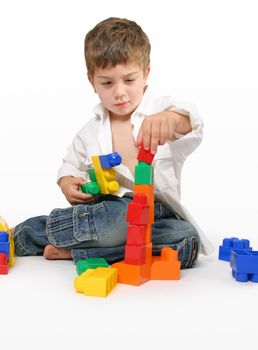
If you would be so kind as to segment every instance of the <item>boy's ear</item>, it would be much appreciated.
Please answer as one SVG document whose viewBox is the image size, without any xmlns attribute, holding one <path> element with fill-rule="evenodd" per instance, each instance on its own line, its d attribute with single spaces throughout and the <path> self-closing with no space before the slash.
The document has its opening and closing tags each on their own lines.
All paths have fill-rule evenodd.
<svg viewBox="0 0 258 350">
<path fill-rule="evenodd" d="M 96 93 L 96 89 L 95 89 L 93 76 L 89 74 L 87 74 L 88 79 L 93 88 L 95 93 Z"/>
<path fill-rule="evenodd" d="M 148 65 L 145 72 L 145 79 L 147 80 L 148 77 L 150 72 L 150 64 L 148 64 Z"/>
</svg>

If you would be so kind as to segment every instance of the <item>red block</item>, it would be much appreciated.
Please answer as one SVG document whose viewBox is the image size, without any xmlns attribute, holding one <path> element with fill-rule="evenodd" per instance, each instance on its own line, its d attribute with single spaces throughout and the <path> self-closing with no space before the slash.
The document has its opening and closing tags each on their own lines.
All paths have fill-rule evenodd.
<svg viewBox="0 0 258 350">
<path fill-rule="evenodd" d="M 154 156 L 156 155 L 154 154 L 153 154 L 149 151 L 151 150 L 145 150 L 143 146 L 144 145 L 140 146 L 139 152 L 137 158 L 140 161 L 150 164 L 152 164 Z"/>
<path fill-rule="evenodd" d="M 141 265 L 145 264 L 146 256 L 146 245 L 138 246 L 140 245 L 126 245 L 125 250 L 125 258 L 124 262 L 127 264 L 137 265 Z"/>
<path fill-rule="evenodd" d="M 149 219 L 149 206 L 147 203 L 147 198 L 145 194 L 137 193 L 135 193 L 134 196 L 133 201 L 128 204 L 128 208 L 127 213 L 126 220 L 132 224 L 140 225 L 144 225 L 148 223 Z"/>
<path fill-rule="evenodd" d="M 129 223 L 127 233 L 127 244 L 130 245 L 143 245 L 145 244 L 145 240 L 146 234 L 145 235 L 146 227 L 145 225 L 130 225 Z"/>
<path fill-rule="evenodd" d="M 8 274 L 8 267 L 7 258 L 6 254 L 2 253 L 0 253 L 0 274 Z"/>
</svg>

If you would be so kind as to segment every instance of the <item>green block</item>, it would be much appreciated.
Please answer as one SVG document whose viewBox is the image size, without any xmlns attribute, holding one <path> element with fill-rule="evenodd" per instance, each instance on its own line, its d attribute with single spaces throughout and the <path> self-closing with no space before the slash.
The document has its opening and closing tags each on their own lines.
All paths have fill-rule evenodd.
<svg viewBox="0 0 258 350">
<path fill-rule="evenodd" d="M 89 175 L 91 183 L 92 182 L 97 182 L 96 176 L 94 168 L 88 168 L 87 171 Z"/>
<path fill-rule="evenodd" d="M 78 275 L 80 275 L 88 269 L 95 269 L 99 267 L 109 267 L 109 265 L 105 259 L 103 258 L 89 258 L 87 259 L 82 259 L 77 261 L 76 267 Z"/>
<path fill-rule="evenodd" d="M 93 195 L 93 196 L 99 194 L 100 192 L 100 190 L 99 186 L 97 182 L 91 182 L 83 184 L 82 183 L 81 188 L 82 192 L 85 193 Z"/>
<path fill-rule="evenodd" d="M 154 184 L 154 167 L 150 165 L 144 165 L 147 163 L 141 162 L 141 164 L 136 165 L 135 168 L 135 184 Z"/>
</svg>

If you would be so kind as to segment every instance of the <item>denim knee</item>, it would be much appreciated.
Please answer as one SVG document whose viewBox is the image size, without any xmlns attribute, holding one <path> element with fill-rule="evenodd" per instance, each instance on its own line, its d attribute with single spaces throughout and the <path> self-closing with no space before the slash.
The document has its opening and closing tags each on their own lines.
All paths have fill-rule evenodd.
<svg viewBox="0 0 258 350">
<path fill-rule="evenodd" d="M 16 226 L 13 234 L 15 249 L 15 255 L 19 256 L 43 255 L 44 248 L 49 242 L 47 238 L 45 227 L 46 225 L 47 216 L 40 216 L 31 218 Z"/>
</svg>

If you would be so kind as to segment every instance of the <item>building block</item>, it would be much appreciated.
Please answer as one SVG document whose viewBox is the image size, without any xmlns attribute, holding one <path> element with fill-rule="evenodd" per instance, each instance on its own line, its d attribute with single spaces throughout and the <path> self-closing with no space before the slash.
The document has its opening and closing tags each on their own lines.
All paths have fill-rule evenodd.
<svg viewBox="0 0 258 350">
<path fill-rule="evenodd" d="M 7 232 L 0 232 L 0 253 L 2 253 L 6 254 L 8 261 L 9 259 L 9 254 L 10 246 L 9 237 Z"/>
<path fill-rule="evenodd" d="M 3 217 L 0 217 L 0 232 L 7 232 L 8 234 L 8 238 L 10 245 L 9 250 L 8 263 L 9 267 L 12 267 L 14 265 L 15 261 L 15 256 L 14 258 L 15 252 L 14 243 L 11 230 L 7 224 Z"/>
<path fill-rule="evenodd" d="M 151 150 L 145 150 L 143 146 L 144 145 L 141 145 L 139 151 L 137 159 L 140 161 L 150 164 L 152 164 L 154 156 L 156 155 L 154 154 L 153 154 L 149 151 Z"/>
<path fill-rule="evenodd" d="M 178 262 L 178 252 L 175 250 L 169 247 L 165 247 L 161 249 L 161 256 L 153 256 L 152 258 L 151 275 L 151 279 L 154 280 L 179 280 L 180 278 L 180 270 L 181 264 L 179 260 Z"/>
<path fill-rule="evenodd" d="M 249 280 L 258 283 L 258 251 L 249 251 L 237 250 L 233 250 L 231 251 L 230 260 L 230 265 L 232 269 L 232 275 L 235 279 L 236 281 L 241 282 L 246 282 Z"/>
<path fill-rule="evenodd" d="M 235 237 L 230 237 L 232 238 L 227 238 L 223 239 L 222 245 L 219 248 L 219 257 L 218 255 L 219 260 L 228 261 L 229 263 L 230 259 L 231 250 L 237 250 L 250 251 L 253 249 L 250 247 L 250 243 L 249 240 L 245 239 L 239 239 Z"/>
<path fill-rule="evenodd" d="M 87 169 L 87 171 L 91 182 L 97 182 L 97 180 L 94 168 L 90 167 Z"/>
<path fill-rule="evenodd" d="M 135 166 L 135 184 L 146 184 L 153 185 L 154 181 L 154 168 L 153 166 L 143 162 L 138 162 L 138 165 Z"/>
<path fill-rule="evenodd" d="M 118 277 L 117 282 L 131 285 L 138 286 L 150 280 L 151 270 L 151 265 L 152 264 L 148 263 L 141 265 L 135 265 L 127 264 L 123 261 L 115 263 L 111 266 L 118 269 Z"/>
<path fill-rule="evenodd" d="M 146 195 L 140 193 L 136 193 L 135 195 L 134 193 L 133 201 L 131 201 L 128 205 L 128 209 L 126 217 L 127 222 L 132 223 L 130 224 L 142 225 L 147 224 L 149 220 L 149 207 L 147 203 L 147 199 Z"/>
<path fill-rule="evenodd" d="M 121 156 L 116 152 L 111 153 L 106 155 L 101 155 L 99 156 L 100 162 L 102 168 L 111 168 L 120 165 L 122 160 Z"/>
<path fill-rule="evenodd" d="M 125 249 L 125 258 L 124 260 L 126 264 L 141 265 L 142 265 L 145 263 L 146 259 L 146 245 L 130 245 L 126 244 Z"/>
<path fill-rule="evenodd" d="M 136 225 L 130 224 L 128 225 L 127 234 L 127 240 L 126 244 L 129 245 L 138 245 L 140 246 L 145 244 L 146 240 L 146 225 Z"/>
<path fill-rule="evenodd" d="M 95 269 L 99 267 L 109 267 L 109 265 L 106 260 L 107 259 L 101 258 L 89 258 L 87 259 L 81 259 L 77 261 L 76 266 L 77 271 L 78 275 L 80 275 L 88 269 Z"/>
<path fill-rule="evenodd" d="M 95 195 L 100 194 L 100 188 L 97 182 L 87 182 L 89 183 L 85 183 L 81 185 L 81 189 L 83 193 L 90 194 L 94 196 Z"/>
<path fill-rule="evenodd" d="M 8 264 L 7 257 L 5 253 L 0 253 L 0 275 L 3 274 L 8 274 Z"/>
<path fill-rule="evenodd" d="M 154 223 L 154 185 L 142 184 L 137 184 L 139 185 L 134 185 L 134 193 L 141 193 L 146 195 L 147 199 L 147 203 L 149 206 L 149 211 L 150 209 L 149 216 L 149 223 Z"/>
<path fill-rule="evenodd" d="M 117 270 L 118 269 L 114 268 L 99 267 L 95 269 L 89 269 L 76 278 L 74 282 L 74 286 L 77 292 L 83 293 L 88 296 L 106 297 L 111 291 L 115 286 L 117 282 Z"/>
<path fill-rule="evenodd" d="M 116 172 L 113 168 L 107 169 L 102 169 L 99 158 L 98 156 L 92 156 L 92 160 L 98 184 L 100 188 L 100 193 L 103 194 L 107 194 L 114 193 L 119 190 L 119 185 L 117 181 L 115 181 Z"/>
</svg>

